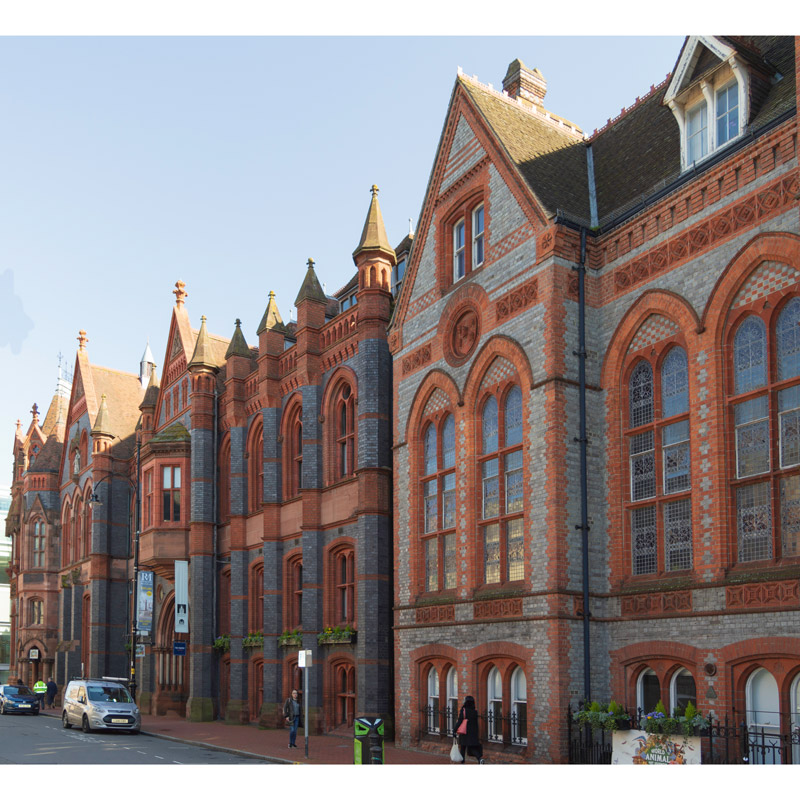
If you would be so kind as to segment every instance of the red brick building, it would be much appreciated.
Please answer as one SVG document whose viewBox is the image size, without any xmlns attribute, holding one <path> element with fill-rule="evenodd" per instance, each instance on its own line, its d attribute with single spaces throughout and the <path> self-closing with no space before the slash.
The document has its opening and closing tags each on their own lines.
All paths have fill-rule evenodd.
<svg viewBox="0 0 800 800">
<path fill-rule="evenodd" d="M 688 37 L 669 77 L 590 137 L 543 107 L 547 84 L 539 71 L 512 61 L 500 92 L 460 74 L 456 80 L 390 334 L 394 365 L 395 666 L 396 720 L 400 743 L 446 748 L 459 704 L 467 693 L 476 697 L 488 759 L 566 761 L 568 707 L 587 696 L 651 710 L 659 699 L 670 709 L 692 700 L 704 713 L 730 717 L 769 737 L 786 736 L 800 721 L 800 239 L 797 145 L 797 41 L 789 37 Z M 786 746 L 779 758 L 800 761 L 800 744 Z"/>
</svg>

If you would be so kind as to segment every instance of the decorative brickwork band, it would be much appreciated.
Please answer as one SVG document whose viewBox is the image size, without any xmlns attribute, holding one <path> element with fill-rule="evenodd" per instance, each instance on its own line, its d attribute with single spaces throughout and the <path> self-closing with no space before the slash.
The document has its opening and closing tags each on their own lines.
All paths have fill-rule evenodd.
<svg viewBox="0 0 800 800">
<path fill-rule="evenodd" d="M 529 223 L 525 223 L 510 234 L 505 237 L 495 244 L 492 245 L 491 252 L 492 261 L 496 261 L 503 257 L 516 248 L 533 240 L 534 232 L 533 228 Z"/>
<path fill-rule="evenodd" d="M 510 598 L 474 602 L 474 619 L 480 619 L 513 617 L 522 615 L 522 598 Z"/>
<path fill-rule="evenodd" d="M 429 606 L 416 609 L 416 623 L 433 623 L 453 621 L 455 617 L 453 605 L 446 605 L 442 606 Z"/>
<path fill-rule="evenodd" d="M 439 294 L 438 289 L 432 289 L 425 294 L 417 298 L 410 304 L 406 319 L 409 319 L 418 314 L 433 303 L 437 298 Z"/>
<path fill-rule="evenodd" d="M 426 344 L 414 351 L 403 360 L 402 365 L 402 370 L 404 376 L 422 367 L 431 361 L 431 344 Z"/>
<path fill-rule="evenodd" d="M 516 288 L 499 298 L 496 304 L 496 320 L 500 322 L 512 316 L 536 302 L 538 291 L 538 281 L 534 279 Z"/>
<path fill-rule="evenodd" d="M 749 304 L 776 291 L 790 287 L 800 279 L 800 274 L 791 265 L 773 262 L 763 262 L 748 279 L 737 294 L 732 304 L 732 308 L 738 308 Z"/>
<path fill-rule="evenodd" d="M 800 581 L 796 580 L 741 585 L 726 587 L 726 607 L 731 609 L 742 608 L 787 607 L 800 607 Z"/>
<path fill-rule="evenodd" d="M 661 246 L 650 251 L 614 273 L 615 291 L 619 294 L 642 282 L 691 258 L 713 246 L 719 241 L 774 215 L 794 203 L 799 184 L 797 174 L 790 174 L 714 217 L 706 220 Z"/>
<path fill-rule="evenodd" d="M 622 598 L 622 616 L 647 616 L 673 612 L 692 611 L 692 602 L 691 591 L 679 591 L 677 592 L 641 594 Z"/>
</svg>

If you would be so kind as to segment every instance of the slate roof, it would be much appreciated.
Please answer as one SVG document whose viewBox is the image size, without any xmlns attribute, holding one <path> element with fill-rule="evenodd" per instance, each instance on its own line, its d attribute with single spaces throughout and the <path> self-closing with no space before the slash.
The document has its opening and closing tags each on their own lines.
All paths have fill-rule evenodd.
<svg viewBox="0 0 800 800">
<path fill-rule="evenodd" d="M 584 217 L 589 216 L 588 183 L 585 144 L 566 131 L 559 128 L 513 102 L 463 76 L 458 79 L 530 187 L 533 193 L 548 216 L 554 216 L 559 208 Z"/>
</svg>

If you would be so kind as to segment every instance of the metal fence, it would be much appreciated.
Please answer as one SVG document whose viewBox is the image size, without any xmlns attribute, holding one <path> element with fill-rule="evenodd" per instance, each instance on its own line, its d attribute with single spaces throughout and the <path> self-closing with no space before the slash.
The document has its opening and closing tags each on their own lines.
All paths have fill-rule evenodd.
<svg viewBox="0 0 800 800">
<path fill-rule="evenodd" d="M 720 718 L 708 718 L 708 727 L 699 732 L 701 743 L 701 763 L 722 765 L 741 764 L 800 764 L 800 726 L 793 718 L 773 727 L 749 724 L 740 712 Z M 612 764 L 612 733 L 604 730 L 593 731 L 588 725 L 581 726 L 572 719 L 573 709 L 569 709 L 567 720 L 569 747 L 569 764 Z M 631 714 L 630 727 L 636 729 L 643 727 L 641 709 Z M 779 719 L 781 715 L 773 714 L 774 718 Z"/>
<path fill-rule="evenodd" d="M 514 712 L 507 714 L 493 710 L 478 714 L 479 724 L 479 738 L 482 742 L 527 747 L 527 716 L 525 704 L 517 704 Z M 423 735 L 444 736 L 452 737 L 455 731 L 459 710 L 454 706 L 441 707 L 429 704 L 421 709 L 420 730 Z"/>
</svg>

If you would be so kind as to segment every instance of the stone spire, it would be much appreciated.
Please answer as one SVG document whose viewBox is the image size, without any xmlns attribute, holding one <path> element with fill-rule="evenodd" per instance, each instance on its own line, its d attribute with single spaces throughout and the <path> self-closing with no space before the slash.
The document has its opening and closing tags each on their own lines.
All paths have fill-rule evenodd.
<svg viewBox="0 0 800 800">
<path fill-rule="evenodd" d="M 19 443 L 23 445 L 25 437 L 23 432 L 21 420 L 19 418 L 16 422 L 15 440 Z"/>
<path fill-rule="evenodd" d="M 227 359 L 234 355 L 250 357 L 251 353 L 241 330 L 241 320 L 237 318 L 235 321 L 235 328 L 234 333 L 228 348 L 225 354 L 225 358 Z"/>
<path fill-rule="evenodd" d="M 93 437 L 105 436 L 114 437 L 110 429 L 110 421 L 109 414 L 106 402 L 106 395 L 102 393 L 100 405 L 98 410 L 94 425 L 91 431 Z"/>
<path fill-rule="evenodd" d="M 283 332 L 285 328 L 275 300 L 275 292 L 270 290 L 268 304 L 256 333 L 259 335 L 264 331 L 274 329 Z"/>
<path fill-rule="evenodd" d="M 214 369 L 218 369 L 214 360 L 210 338 L 207 332 L 206 325 L 206 317 L 201 315 L 201 326 L 198 335 L 193 355 L 187 366 L 188 368 L 195 367 L 204 367 Z"/>
<path fill-rule="evenodd" d="M 355 260 L 360 253 L 367 251 L 373 252 L 378 251 L 389 257 L 393 264 L 397 262 L 395 252 L 388 240 L 377 196 L 379 191 L 377 185 L 373 185 L 371 189 L 372 197 L 359 244 L 353 254 Z"/>
<path fill-rule="evenodd" d="M 320 285 L 314 270 L 314 261 L 310 257 L 307 262 L 307 272 L 300 290 L 295 301 L 294 305 L 298 307 L 303 300 L 314 300 L 323 303 L 327 303 L 327 299 Z"/>
</svg>

